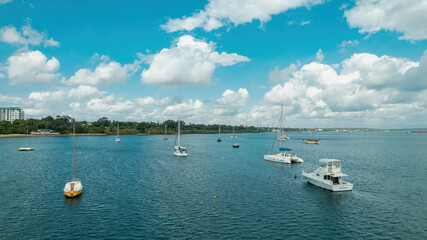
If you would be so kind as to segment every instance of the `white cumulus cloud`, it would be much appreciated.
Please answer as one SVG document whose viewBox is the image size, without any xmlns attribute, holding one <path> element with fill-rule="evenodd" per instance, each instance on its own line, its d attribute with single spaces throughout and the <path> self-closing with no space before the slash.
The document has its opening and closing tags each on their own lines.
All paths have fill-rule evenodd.
<svg viewBox="0 0 427 240">
<path fill-rule="evenodd" d="M 351 28 L 359 28 L 359 33 L 375 33 L 382 30 L 389 31 L 395 31 L 403 34 L 399 39 L 414 41 L 415 40 L 422 40 L 427 38 L 427 1 L 423 0 L 357 0 L 355 7 L 344 12 L 344 14 Z"/>
<path fill-rule="evenodd" d="M 101 91 L 99 91 L 97 87 L 90 86 L 84 85 L 80 85 L 76 88 L 74 88 L 69 91 L 68 96 L 69 98 L 84 99 L 94 97 L 100 97 L 107 92 Z"/>
<path fill-rule="evenodd" d="M 225 25 L 234 24 L 235 26 L 253 21 L 254 20 L 258 20 L 262 23 L 268 22 L 271 18 L 272 15 L 278 14 L 300 7 L 309 7 L 325 2 L 322 0 L 301 0 L 297 1 L 293 0 L 211 0 L 205 7 L 205 9 L 195 13 L 192 16 L 175 19 L 170 19 L 166 24 L 161 26 L 166 32 L 173 32 L 183 30 L 190 31 L 196 28 L 202 28 L 206 31 L 211 31 L 219 28 Z"/>
<path fill-rule="evenodd" d="M 250 60 L 246 57 L 235 53 L 229 54 L 224 52 L 220 53 L 215 51 L 214 44 L 196 40 L 192 36 L 184 35 L 178 39 L 176 46 L 162 50 L 158 53 L 150 56 L 147 61 L 150 65 L 149 69 L 144 69 L 141 74 L 141 80 L 144 84 L 176 86 L 185 85 L 198 85 L 207 86 L 211 84 L 212 75 L 217 66 L 230 66 L 240 62 L 246 62 Z"/>
<path fill-rule="evenodd" d="M 23 52 L 10 56 L 7 60 L 8 64 L 6 68 L 11 85 L 26 84 L 32 83 L 41 84 L 47 84 L 51 83 L 60 77 L 58 72 L 60 64 L 58 60 L 53 57 L 48 60 L 44 54 L 37 50 L 38 51 Z"/>
<path fill-rule="evenodd" d="M 228 89 L 223 93 L 221 98 L 217 100 L 215 106 L 214 113 L 218 115 L 225 115 L 229 116 L 232 115 L 236 115 L 242 107 L 244 107 L 249 99 L 249 94 L 246 88 L 241 88 L 236 92 Z"/>
<path fill-rule="evenodd" d="M 80 69 L 71 77 L 68 80 L 64 79 L 61 80 L 62 83 L 68 85 L 75 85 L 77 84 L 93 86 L 110 86 L 116 84 L 124 84 L 129 77 L 138 70 L 140 62 L 136 61 L 132 64 L 126 64 L 122 66 L 121 64 L 115 61 L 111 61 L 108 57 L 104 56 L 100 58 L 103 61 L 93 70 L 88 69 L 86 68 Z"/>
<path fill-rule="evenodd" d="M 32 29 L 31 25 L 27 24 L 27 25 L 21 27 L 21 31 L 19 31 L 13 26 L 5 26 L 0 29 L 0 41 L 12 44 L 21 44 L 26 46 L 33 45 L 37 46 L 42 44 L 46 47 L 50 46 L 55 47 L 59 47 L 59 43 L 52 38 L 48 38 L 46 33 L 44 32 L 41 33 L 36 30 Z"/>
<path fill-rule="evenodd" d="M 426 113 L 420 113 L 417 109 L 427 105 L 427 100 L 421 97 L 427 90 L 426 74 L 427 70 L 427 50 L 419 62 L 414 62 L 408 59 L 389 56 L 378 56 L 368 53 L 354 54 L 340 63 L 340 72 L 329 65 L 314 62 L 304 65 L 299 69 L 294 71 L 287 81 L 276 85 L 264 95 L 263 104 L 285 105 L 286 111 L 286 116 L 296 122 L 314 119 L 319 123 L 327 124 L 331 120 L 335 123 L 350 124 L 354 121 L 365 124 L 396 124 L 405 106 L 415 112 L 404 118 L 415 122 L 415 118 Z M 264 109 L 261 104 L 253 114 L 263 114 Z M 391 109 L 397 110 L 394 113 Z"/>
</svg>

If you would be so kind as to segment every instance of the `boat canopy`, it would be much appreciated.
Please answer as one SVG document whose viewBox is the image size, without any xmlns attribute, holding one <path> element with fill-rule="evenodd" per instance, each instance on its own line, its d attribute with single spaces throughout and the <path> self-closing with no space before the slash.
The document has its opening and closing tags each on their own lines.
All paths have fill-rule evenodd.
<svg viewBox="0 0 427 240">
<path fill-rule="evenodd" d="M 339 172 L 338 173 L 334 173 L 330 174 L 330 176 L 335 177 L 344 177 L 349 175 Z"/>
<path fill-rule="evenodd" d="M 279 148 L 279 151 L 292 151 L 292 149 L 288 148 Z"/>
<path fill-rule="evenodd" d="M 341 162 L 341 160 L 335 159 L 320 159 L 319 162 L 321 163 L 336 162 Z"/>
</svg>

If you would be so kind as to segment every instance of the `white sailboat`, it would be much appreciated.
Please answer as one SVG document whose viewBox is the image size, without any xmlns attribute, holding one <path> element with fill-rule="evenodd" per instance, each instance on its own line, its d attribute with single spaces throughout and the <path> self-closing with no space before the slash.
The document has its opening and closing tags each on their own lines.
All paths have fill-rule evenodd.
<svg viewBox="0 0 427 240">
<path fill-rule="evenodd" d="M 120 142 L 119 129 L 119 124 L 117 124 L 117 136 L 116 134 L 115 142 Z"/>
<path fill-rule="evenodd" d="M 29 146 L 29 141 L 28 132 L 28 128 L 27 130 L 27 147 L 22 147 L 17 150 L 20 151 L 33 151 L 34 149 L 34 148 Z"/>
<path fill-rule="evenodd" d="M 77 180 L 75 176 L 75 127 L 73 123 L 73 180 L 67 181 L 67 182 L 64 188 L 64 195 L 67 197 L 74 197 L 78 196 L 83 193 L 82 192 L 83 187 L 80 180 Z"/>
<path fill-rule="evenodd" d="M 233 127 L 232 134 L 231 138 L 232 138 L 236 139 L 237 137 L 234 132 L 234 125 Z"/>
<path fill-rule="evenodd" d="M 222 141 L 221 136 L 221 129 L 219 124 L 219 133 L 218 137 L 217 142 L 221 142 Z"/>
<path fill-rule="evenodd" d="M 283 127 L 284 123 L 283 118 L 281 117 L 280 120 L 279 127 L 280 125 L 280 134 L 278 138 L 276 139 L 279 141 L 285 141 L 289 139 L 289 137 L 285 134 L 283 130 L 284 126 Z M 281 115 L 282 116 L 283 110 L 283 104 L 281 110 Z"/>
<path fill-rule="evenodd" d="M 180 120 L 178 120 L 178 128 L 177 141 L 177 145 L 174 146 L 174 155 L 180 157 L 186 157 L 188 156 L 187 147 L 185 146 L 181 146 L 180 143 Z"/>
<path fill-rule="evenodd" d="M 167 126 L 165 123 L 165 135 L 163 136 L 163 140 L 168 140 L 167 130 Z"/>
</svg>

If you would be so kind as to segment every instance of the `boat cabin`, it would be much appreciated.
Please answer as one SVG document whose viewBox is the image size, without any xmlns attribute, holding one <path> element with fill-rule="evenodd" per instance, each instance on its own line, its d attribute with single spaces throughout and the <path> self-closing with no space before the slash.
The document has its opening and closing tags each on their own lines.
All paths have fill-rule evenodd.
<svg viewBox="0 0 427 240">
<path fill-rule="evenodd" d="M 332 181 L 333 184 L 336 185 L 340 184 L 340 178 L 347 175 L 341 172 L 341 160 L 335 159 L 321 159 L 320 158 L 319 163 L 320 161 L 322 168 L 326 171 L 322 173 L 325 175 L 323 176 L 324 180 L 328 180 Z"/>
</svg>

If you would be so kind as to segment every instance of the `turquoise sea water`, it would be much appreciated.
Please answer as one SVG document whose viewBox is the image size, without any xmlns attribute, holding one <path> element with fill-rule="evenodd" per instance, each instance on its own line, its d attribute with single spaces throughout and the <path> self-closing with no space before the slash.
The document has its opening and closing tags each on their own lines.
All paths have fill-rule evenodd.
<svg viewBox="0 0 427 240">
<path fill-rule="evenodd" d="M 319 145 L 303 144 L 306 133 L 289 133 L 290 138 L 284 145 L 293 149 L 305 162 L 301 164 L 286 165 L 263 161 L 263 155 L 270 151 L 274 135 L 270 133 L 255 134 L 238 134 L 239 149 L 232 148 L 233 139 L 228 134 L 222 134 L 223 142 L 216 142 L 217 135 L 184 135 L 181 140 L 189 148 L 189 157 L 179 158 L 172 155 L 174 135 L 167 141 L 162 140 L 162 136 L 121 136 L 121 142 L 114 142 L 114 136 L 76 136 L 76 171 L 84 186 L 82 197 L 75 199 L 64 199 L 63 192 L 64 183 L 72 177 L 72 137 L 44 137 L 30 138 L 30 145 L 36 148 L 33 152 L 18 152 L 18 148 L 26 145 L 26 138 L 0 138 L 0 239 L 92 239 L 96 238 L 111 239 L 123 238 L 154 239 L 325 239 L 427 239 L 427 134 L 387 133 L 321 133 L 315 136 L 322 140 Z M 353 192 L 333 193 L 308 184 L 301 176 L 301 170 L 311 171 L 317 169 L 319 158 L 337 158 L 343 160 L 343 172 L 350 176 L 345 179 L 354 184 Z"/>
</svg>

